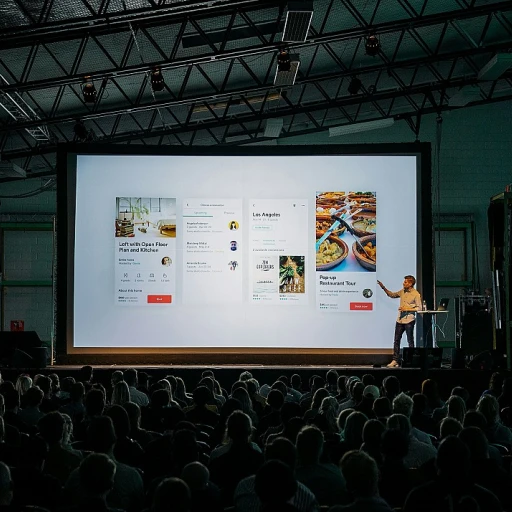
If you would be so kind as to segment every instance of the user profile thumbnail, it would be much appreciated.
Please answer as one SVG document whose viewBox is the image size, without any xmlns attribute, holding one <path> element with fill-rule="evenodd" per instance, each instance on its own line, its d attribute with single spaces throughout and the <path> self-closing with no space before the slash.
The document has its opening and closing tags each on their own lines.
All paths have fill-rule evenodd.
<svg viewBox="0 0 512 512">
<path fill-rule="evenodd" d="M 230 241 L 230 250 L 232 251 L 236 251 L 238 249 L 238 245 L 237 241 Z"/>
<path fill-rule="evenodd" d="M 168 267 L 172 265 L 172 259 L 168 256 L 164 256 L 161 261 L 162 265 Z"/>
<path fill-rule="evenodd" d="M 305 256 L 279 256 L 279 291 L 284 294 L 291 293 L 295 294 L 300 293 L 305 293 Z"/>
<path fill-rule="evenodd" d="M 230 221 L 228 226 L 230 230 L 234 230 L 235 231 L 239 229 L 239 223 L 235 220 L 231 220 L 233 221 Z"/>
<path fill-rule="evenodd" d="M 239 264 L 238 265 L 238 261 L 234 260 L 233 260 L 228 263 L 229 269 L 231 271 L 235 271 Z"/>
</svg>

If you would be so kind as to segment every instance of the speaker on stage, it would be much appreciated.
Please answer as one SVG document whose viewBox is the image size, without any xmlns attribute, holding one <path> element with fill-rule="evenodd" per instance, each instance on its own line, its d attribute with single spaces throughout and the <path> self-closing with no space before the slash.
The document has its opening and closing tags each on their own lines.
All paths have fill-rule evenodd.
<svg viewBox="0 0 512 512">
<path fill-rule="evenodd" d="M 451 352 L 451 369 L 464 369 L 465 367 L 465 353 L 463 349 L 458 348 L 454 348 Z"/>
<path fill-rule="evenodd" d="M 402 349 L 402 368 L 421 368 L 425 369 L 436 368 L 440 368 L 442 360 L 442 348 L 426 348 L 416 347 L 412 348 L 406 347 Z"/>
<path fill-rule="evenodd" d="M 492 316 L 489 311 L 482 310 L 464 314 L 462 321 L 461 346 L 467 354 L 477 355 L 486 350 L 493 350 L 493 344 Z"/>
</svg>

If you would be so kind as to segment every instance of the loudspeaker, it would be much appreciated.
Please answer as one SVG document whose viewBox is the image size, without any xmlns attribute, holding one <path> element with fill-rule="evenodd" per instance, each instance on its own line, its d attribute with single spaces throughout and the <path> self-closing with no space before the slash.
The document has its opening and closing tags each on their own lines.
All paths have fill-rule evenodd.
<svg viewBox="0 0 512 512">
<path fill-rule="evenodd" d="M 492 317 L 490 312 L 486 311 L 479 311 L 465 314 L 462 321 L 461 343 L 461 347 L 465 350 L 467 354 L 478 354 L 486 350 L 492 350 L 493 339 L 492 324 Z"/>
<path fill-rule="evenodd" d="M 493 367 L 493 359 L 492 355 L 490 351 L 484 351 L 475 356 L 469 363 L 468 367 L 473 370 L 491 370 Z"/>
<path fill-rule="evenodd" d="M 451 350 L 451 369 L 464 369 L 465 367 L 465 353 L 463 349 L 455 348 Z"/>
<path fill-rule="evenodd" d="M 424 348 L 418 347 L 412 348 L 406 347 L 402 349 L 402 367 L 419 368 L 427 369 L 432 368 L 440 368 L 442 360 L 442 348 Z"/>
</svg>

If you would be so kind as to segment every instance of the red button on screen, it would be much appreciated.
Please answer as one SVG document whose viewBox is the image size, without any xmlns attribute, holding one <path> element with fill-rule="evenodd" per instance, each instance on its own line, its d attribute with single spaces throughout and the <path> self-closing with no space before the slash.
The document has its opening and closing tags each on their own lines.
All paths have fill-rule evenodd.
<svg viewBox="0 0 512 512">
<path fill-rule="evenodd" d="M 369 302 L 351 302 L 350 305 L 350 310 L 353 311 L 369 311 L 373 310 L 373 303 Z"/>
<path fill-rule="evenodd" d="M 147 298 L 147 302 L 150 303 L 172 303 L 172 295 L 148 295 Z"/>
</svg>

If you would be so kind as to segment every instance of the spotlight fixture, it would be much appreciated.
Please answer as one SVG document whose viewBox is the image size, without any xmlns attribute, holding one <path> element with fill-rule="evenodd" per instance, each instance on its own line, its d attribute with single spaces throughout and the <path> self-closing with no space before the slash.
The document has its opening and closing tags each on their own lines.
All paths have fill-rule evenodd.
<svg viewBox="0 0 512 512">
<path fill-rule="evenodd" d="M 371 34 L 366 40 L 365 44 L 366 54 L 372 57 L 377 55 L 379 51 L 380 47 L 380 43 L 379 40 L 375 34 Z"/>
<path fill-rule="evenodd" d="M 86 82 L 83 84 L 82 89 L 83 96 L 85 103 L 94 103 L 96 102 L 97 92 L 93 82 L 92 81 L 88 81 L 88 77 L 86 77 Z"/>
<path fill-rule="evenodd" d="M 159 92 L 163 90 L 165 86 L 165 82 L 160 68 L 158 67 L 154 68 L 151 72 L 151 76 L 150 77 L 152 90 L 155 92 Z"/>
<path fill-rule="evenodd" d="M 368 88 L 368 94 L 370 95 L 374 95 L 377 91 L 376 85 L 370 85 Z"/>
<path fill-rule="evenodd" d="M 290 71 L 291 66 L 291 62 L 289 53 L 287 50 L 283 49 L 284 50 L 280 50 L 277 56 L 277 60 L 278 70 L 280 72 L 285 72 Z"/>
<path fill-rule="evenodd" d="M 309 0 L 301 0 L 299 1 L 291 1 L 287 4 L 285 23 L 282 39 L 284 41 L 303 42 L 306 40 L 313 16 L 313 1 Z"/>
<path fill-rule="evenodd" d="M 348 87 L 348 92 L 353 95 L 358 94 L 359 91 L 362 86 L 362 84 L 361 80 L 356 77 L 354 77 L 351 81 Z"/>
<path fill-rule="evenodd" d="M 287 55 L 284 67 L 280 64 L 279 55 L 278 58 L 278 63 L 274 80 L 274 85 L 277 87 L 283 87 L 290 86 L 294 85 L 297 75 L 300 64 L 300 58 L 298 54 L 290 54 L 289 56 L 287 51 Z"/>
</svg>

